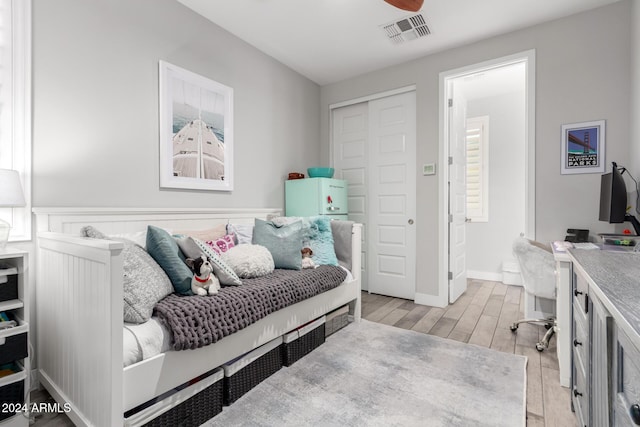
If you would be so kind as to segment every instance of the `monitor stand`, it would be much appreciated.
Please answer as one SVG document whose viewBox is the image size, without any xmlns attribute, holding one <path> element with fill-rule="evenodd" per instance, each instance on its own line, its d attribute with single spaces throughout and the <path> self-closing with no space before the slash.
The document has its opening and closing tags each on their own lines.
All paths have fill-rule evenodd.
<svg viewBox="0 0 640 427">
<path fill-rule="evenodd" d="M 625 221 L 629 222 L 632 224 L 635 231 L 636 235 L 640 236 L 640 223 L 636 217 L 632 215 L 626 213 L 625 217 Z"/>
</svg>

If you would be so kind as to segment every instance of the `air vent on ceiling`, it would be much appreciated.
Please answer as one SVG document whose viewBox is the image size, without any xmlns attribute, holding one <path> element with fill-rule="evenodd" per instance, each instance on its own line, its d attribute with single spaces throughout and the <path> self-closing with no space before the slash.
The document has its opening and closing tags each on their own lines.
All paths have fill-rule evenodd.
<svg viewBox="0 0 640 427">
<path fill-rule="evenodd" d="M 395 44 L 399 44 L 429 35 L 431 32 L 422 14 L 417 14 L 381 26 L 388 38 Z"/>
</svg>

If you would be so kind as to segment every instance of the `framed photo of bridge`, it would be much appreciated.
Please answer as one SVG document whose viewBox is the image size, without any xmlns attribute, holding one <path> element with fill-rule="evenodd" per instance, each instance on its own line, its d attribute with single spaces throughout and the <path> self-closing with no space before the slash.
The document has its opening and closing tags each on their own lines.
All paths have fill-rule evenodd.
<svg viewBox="0 0 640 427">
<path fill-rule="evenodd" d="M 562 125 L 562 151 L 561 156 L 562 160 L 561 171 L 562 174 L 605 173 L 605 120 L 594 121 Z"/>
<path fill-rule="evenodd" d="M 199 190 L 233 191 L 233 89 L 208 78 L 164 61 L 159 61 L 159 110 L 160 162 L 160 188 L 167 188 Z"/>
</svg>

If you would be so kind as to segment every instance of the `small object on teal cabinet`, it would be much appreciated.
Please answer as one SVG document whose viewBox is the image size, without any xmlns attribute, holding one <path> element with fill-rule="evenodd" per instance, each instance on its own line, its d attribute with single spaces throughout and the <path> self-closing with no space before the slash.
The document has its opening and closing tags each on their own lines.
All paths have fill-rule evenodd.
<svg viewBox="0 0 640 427">
<path fill-rule="evenodd" d="M 328 167 L 312 167 L 307 169 L 308 176 L 311 178 L 333 178 L 334 172 L 334 168 Z"/>
</svg>

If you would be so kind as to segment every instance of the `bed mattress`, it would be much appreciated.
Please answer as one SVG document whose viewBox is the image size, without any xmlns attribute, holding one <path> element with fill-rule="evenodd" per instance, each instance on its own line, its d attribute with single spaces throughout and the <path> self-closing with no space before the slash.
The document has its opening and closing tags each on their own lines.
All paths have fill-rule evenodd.
<svg viewBox="0 0 640 427">
<path fill-rule="evenodd" d="M 150 358 L 164 352 L 171 350 L 173 345 L 172 333 L 157 316 L 153 316 L 149 321 L 141 324 L 135 324 L 125 323 L 123 334 L 123 366 L 125 367 Z M 353 281 L 353 277 L 349 271 L 341 267 L 346 273 L 346 277 L 342 283 Z"/>
</svg>

